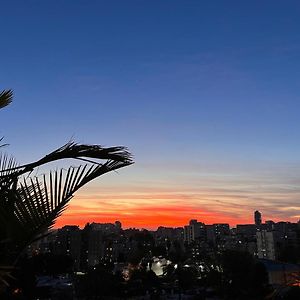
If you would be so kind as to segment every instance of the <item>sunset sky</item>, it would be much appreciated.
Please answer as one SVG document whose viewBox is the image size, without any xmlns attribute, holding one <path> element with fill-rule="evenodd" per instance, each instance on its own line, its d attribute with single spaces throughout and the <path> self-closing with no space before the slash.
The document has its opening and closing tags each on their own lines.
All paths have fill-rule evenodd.
<svg viewBox="0 0 300 300">
<path fill-rule="evenodd" d="M 113 222 L 120 219 L 124 227 L 155 228 L 159 226 L 183 226 L 192 218 L 207 223 L 227 222 L 231 224 L 253 222 L 253 210 L 261 210 L 264 219 L 298 221 L 300 214 L 300 1 L 249 1 L 147 0 L 82 1 L 77 0 L 51 1 L 25 1 L 3 0 L 0 5 L 1 56 L 0 89 L 13 88 L 15 95 L 13 104 L 1 111 L 0 133 L 10 145 L 5 150 L 15 156 L 21 164 L 37 159 L 72 139 L 80 143 L 127 146 L 134 156 L 135 164 L 97 179 L 78 193 L 56 225 L 75 224 L 82 226 L 88 222 Z"/>
</svg>

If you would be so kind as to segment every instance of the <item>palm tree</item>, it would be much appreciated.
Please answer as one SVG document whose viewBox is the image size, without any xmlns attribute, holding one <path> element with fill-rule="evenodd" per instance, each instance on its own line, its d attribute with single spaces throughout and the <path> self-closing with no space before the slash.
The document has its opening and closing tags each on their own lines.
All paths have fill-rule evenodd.
<svg viewBox="0 0 300 300">
<path fill-rule="evenodd" d="M 5 276 L 1 276 L 1 272 L 7 275 L 7 270 L 16 265 L 18 259 L 26 247 L 36 240 L 44 236 L 47 231 L 54 225 L 55 221 L 63 212 L 76 191 L 92 180 L 106 173 L 133 164 L 132 157 L 126 148 L 121 146 L 105 148 L 99 145 L 84 145 L 70 142 L 65 145 L 52 152 L 38 160 L 28 164 L 22 165 L 18 165 L 14 159 L 5 155 L 0 155 L 0 281 L 5 282 Z M 67 169 L 63 168 L 40 175 L 36 175 L 38 169 L 47 164 L 58 161 L 70 159 L 81 162 L 81 164 L 76 166 L 71 166 Z M 12 91 L 3 91 L 0 95 L 0 107 L 3 107 L 11 102 L 12 95 Z"/>
</svg>

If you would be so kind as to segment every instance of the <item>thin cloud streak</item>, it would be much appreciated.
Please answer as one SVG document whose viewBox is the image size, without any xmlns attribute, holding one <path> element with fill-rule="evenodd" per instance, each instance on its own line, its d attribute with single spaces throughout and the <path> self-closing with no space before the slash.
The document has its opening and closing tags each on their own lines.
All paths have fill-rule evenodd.
<svg viewBox="0 0 300 300">
<path fill-rule="evenodd" d="M 271 219 L 275 221 L 284 220 L 297 221 L 300 210 L 298 203 L 300 196 L 300 188 L 298 184 L 300 177 L 300 171 L 299 164 L 281 163 L 257 163 L 250 164 L 238 161 L 233 163 L 223 162 L 222 164 L 198 163 L 193 164 L 180 162 L 176 163 L 148 164 L 137 165 L 128 176 L 115 176 L 104 177 L 101 182 L 96 182 L 79 192 L 57 225 L 72 222 L 77 223 L 82 226 L 87 222 L 97 221 L 98 222 L 112 221 L 119 219 L 126 226 L 154 228 L 160 225 L 184 226 L 190 219 L 195 218 L 206 223 L 225 222 L 235 225 L 239 223 L 253 222 L 253 211 L 258 209 L 262 211 L 264 220 Z"/>
<path fill-rule="evenodd" d="M 181 191 L 180 188 L 165 187 L 161 193 L 146 187 L 144 192 L 140 189 L 133 189 L 130 193 L 126 188 L 124 192 L 116 190 L 113 194 L 112 189 L 107 188 L 103 190 L 99 187 L 95 187 L 88 194 L 88 190 L 83 193 L 79 193 L 70 206 L 58 224 L 73 221 L 79 222 L 81 226 L 90 221 L 96 221 L 101 222 L 108 221 L 112 222 L 117 219 L 121 220 L 125 226 L 132 226 L 152 228 L 162 225 L 171 225 L 182 226 L 187 223 L 189 219 L 195 218 L 206 223 L 219 222 L 227 222 L 233 225 L 240 223 L 252 222 L 252 214 L 254 210 L 259 209 L 262 211 L 265 219 L 297 221 L 297 217 L 300 213 L 300 207 L 296 205 L 300 195 L 300 189 L 290 185 L 284 186 L 280 186 L 274 185 L 273 189 L 266 185 L 256 189 L 253 186 L 252 189 L 219 188 L 202 190 L 202 187 L 194 188 L 189 192 Z"/>
</svg>

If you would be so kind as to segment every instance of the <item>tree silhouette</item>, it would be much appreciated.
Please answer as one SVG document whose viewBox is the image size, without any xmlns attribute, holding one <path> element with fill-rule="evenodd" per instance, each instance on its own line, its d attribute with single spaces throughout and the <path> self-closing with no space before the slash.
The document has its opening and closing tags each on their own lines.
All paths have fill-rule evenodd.
<svg viewBox="0 0 300 300">
<path fill-rule="evenodd" d="M 63 146 L 34 162 L 23 165 L 18 165 L 15 159 L 4 154 L 0 155 L 0 283 L 6 283 L 8 271 L 11 267 L 16 265 L 18 259 L 26 247 L 34 241 L 44 236 L 46 231 L 50 229 L 54 224 L 56 220 L 66 208 L 76 191 L 92 180 L 106 173 L 132 164 L 133 162 L 131 155 L 126 148 L 121 146 L 105 148 L 99 145 L 84 145 L 75 143 L 71 141 Z M 48 171 L 48 174 L 36 175 L 39 168 L 50 163 L 70 159 L 81 162 L 80 165 L 57 169 L 56 171 Z M 8 90 L 0 92 L 0 108 L 4 107 L 10 103 L 12 99 L 12 90 Z"/>
<path fill-rule="evenodd" d="M 233 250 L 227 250 L 222 253 L 221 258 L 221 263 L 223 271 L 222 275 L 223 277 L 223 288 L 225 293 L 229 299 L 260 299 L 264 297 L 267 291 L 268 275 L 265 268 L 263 264 L 255 261 L 254 257 L 250 253 Z"/>
</svg>

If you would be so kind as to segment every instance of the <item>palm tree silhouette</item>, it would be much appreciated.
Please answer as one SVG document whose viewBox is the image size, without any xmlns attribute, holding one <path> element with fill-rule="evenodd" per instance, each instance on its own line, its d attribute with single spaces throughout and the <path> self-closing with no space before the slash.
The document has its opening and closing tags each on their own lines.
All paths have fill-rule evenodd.
<svg viewBox="0 0 300 300">
<path fill-rule="evenodd" d="M 76 191 L 92 180 L 106 173 L 133 164 L 131 153 L 126 148 L 121 146 L 105 148 L 99 145 L 84 145 L 75 143 L 71 141 L 63 146 L 34 162 L 23 165 L 18 165 L 15 159 L 3 154 L 0 155 L 0 282 L 5 283 L 5 276 L 8 270 L 15 266 L 24 249 L 34 241 L 44 236 L 49 229 L 53 226 L 56 220 L 63 212 Z M 54 171 L 47 171 L 48 174 L 36 175 L 39 168 L 50 163 L 70 159 L 81 162 L 80 165 L 71 165 L 67 169 L 61 168 Z M 0 108 L 4 107 L 12 101 L 12 90 L 5 90 L 0 93 Z"/>
</svg>

